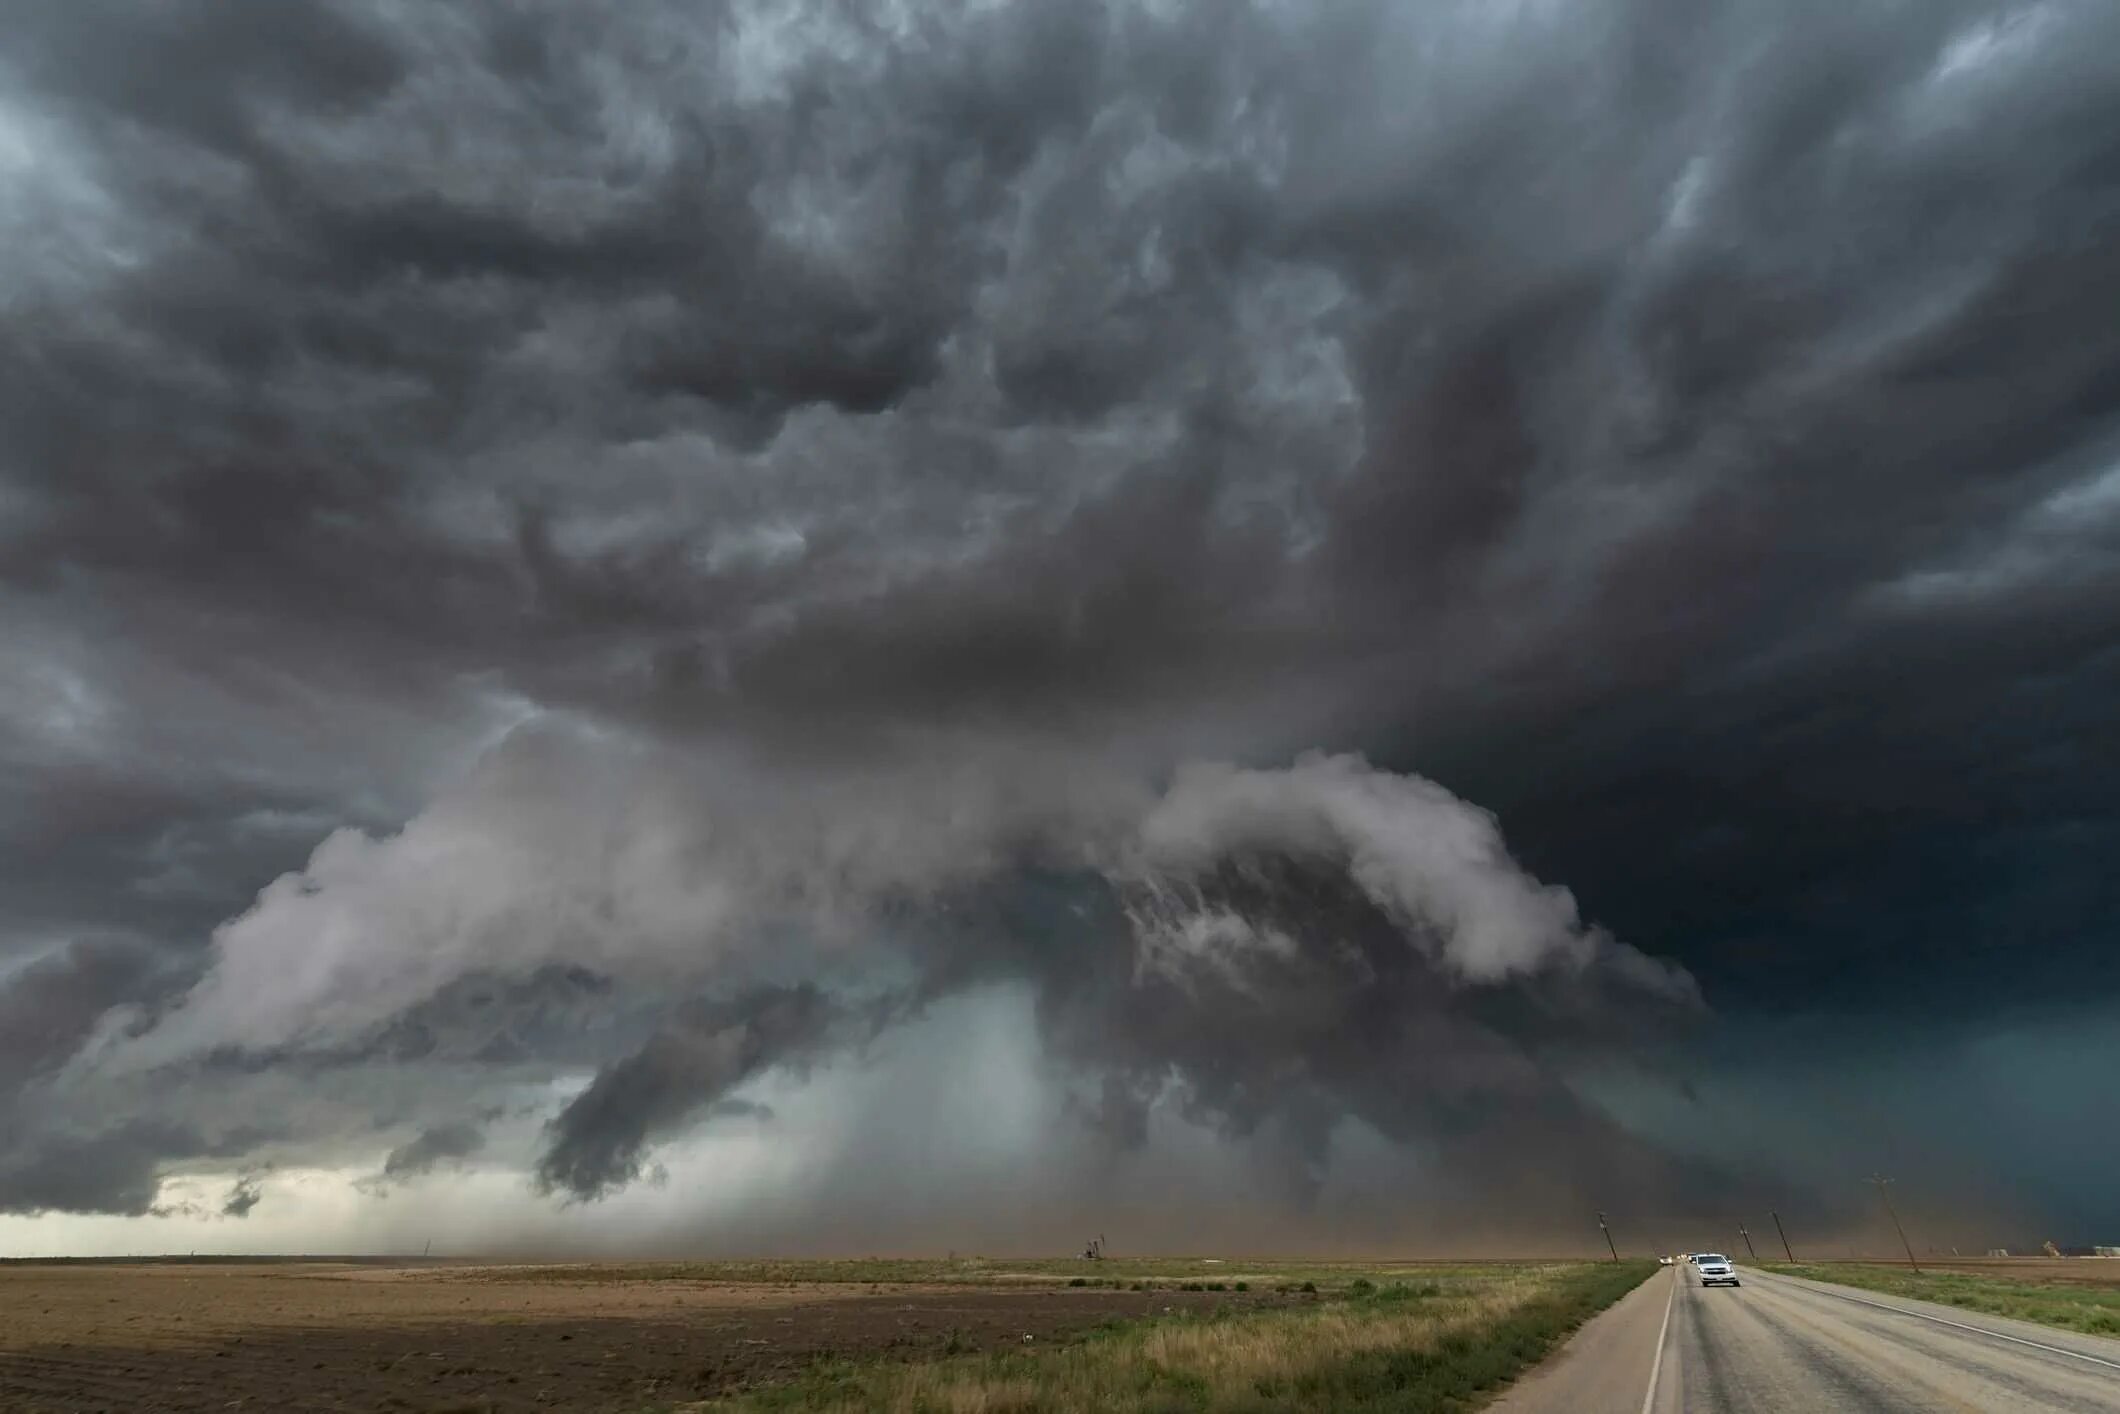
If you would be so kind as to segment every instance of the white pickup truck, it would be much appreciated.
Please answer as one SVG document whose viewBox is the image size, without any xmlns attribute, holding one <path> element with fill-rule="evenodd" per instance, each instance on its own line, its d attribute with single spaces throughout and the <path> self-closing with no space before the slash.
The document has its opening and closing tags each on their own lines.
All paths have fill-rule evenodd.
<svg viewBox="0 0 2120 1414">
<path fill-rule="evenodd" d="M 1703 1253 L 1695 1255 L 1694 1264 L 1702 1287 L 1723 1284 L 1738 1288 L 1741 1283 L 1729 1259 L 1723 1254 Z"/>
</svg>

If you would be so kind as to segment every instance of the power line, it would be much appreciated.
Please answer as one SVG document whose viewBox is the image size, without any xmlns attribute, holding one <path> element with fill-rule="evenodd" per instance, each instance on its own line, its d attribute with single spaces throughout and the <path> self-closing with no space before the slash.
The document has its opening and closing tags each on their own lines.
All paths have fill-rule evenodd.
<svg viewBox="0 0 2120 1414">
<path fill-rule="evenodd" d="M 1889 1199 L 1888 1186 L 1896 1180 L 1879 1176 L 1872 1176 L 1868 1181 L 1876 1186 L 1908 1256 L 1910 1267 L 1919 1275 L 1920 1270 L 1909 1241 Z"/>
<path fill-rule="evenodd" d="M 1791 1264 L 1796 1263 L 1794 1258 L 1777 1212 L 1771 1212 L 1770 1215 L 1774 1222 L 1785 1250 L 1785 1255 Z"/>
<path fill-rule="evenodd" d="M 1605 1214 L 1601 1209 L 1598 1214 L 1599 1226 L 1607 1241 L 1611 1254 L 1612 1261 L 1616 1263 L 1620 1260 L 1608 1226 Z"/>
</svg>

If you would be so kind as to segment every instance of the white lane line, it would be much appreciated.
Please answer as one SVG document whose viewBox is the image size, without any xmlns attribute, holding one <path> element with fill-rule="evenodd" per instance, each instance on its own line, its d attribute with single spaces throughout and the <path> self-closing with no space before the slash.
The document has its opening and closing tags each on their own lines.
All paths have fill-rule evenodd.
<svg viewBox="0 0 2120 1414">
<path fill-rule="evenodd" d="M 2120 1363 L 2065 1348 L 2048 1345 L 1985 1328 L 1960 1323 L 1918 1311 L 1870 1300 L 1816 1284 L 1798 1282 L 1792 1278 L 1779 1278 L 1791 1281 L 1806 1290 L 1886 1311 L 1929 1321 L 1944 1326 L 2087 1362 L 2120 1371 Z"/>
<path fill-rule="evenodd" d="M 1642 1406 L 1642 1414 L 1651 1414 L 1657 1388 L 1671 1313 L 1678 1287 L 1675 1270 L 1659 1335 L 1647 1389 Z"/>
</svg>

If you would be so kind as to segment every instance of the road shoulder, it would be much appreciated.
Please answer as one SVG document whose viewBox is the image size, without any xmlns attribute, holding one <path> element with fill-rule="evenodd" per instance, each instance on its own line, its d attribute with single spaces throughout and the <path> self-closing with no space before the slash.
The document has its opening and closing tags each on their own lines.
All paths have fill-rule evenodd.
<svg viewBox="0 0 2120 1414">
<path fill-rule="evenodd" d="M 1675 1269 L 1663 1269 L 1582 1326 L 1556 1353 L 1517 1380 L 1488 1408 L 1498 1414 L 1640 1414 L 1656 1358 L 1659 1336 L 1674 1294 Z"/>
</svg>

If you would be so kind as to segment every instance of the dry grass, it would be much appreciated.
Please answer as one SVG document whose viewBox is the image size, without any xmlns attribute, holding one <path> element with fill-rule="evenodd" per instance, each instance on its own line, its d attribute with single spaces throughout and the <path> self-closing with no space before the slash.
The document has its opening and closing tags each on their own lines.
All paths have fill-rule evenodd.
<svg viewBox="0 0 2120 1414">
<path fill-rule="evenodd" d="M 1458 1408 L 1539 1357 L 1580 1321 L 1637 1284 L 1651 1268 L 1631 1263 L 1622 1268 L 1572 1266 L 1496 1269 L 1439 1282 L 1365 1290 L 1303 1308 L 1211 1317 L 1177 1317 L 1119 1328 L 1076 1346 L 902 1366 L 850 1366 L 821 1371 L 791 1385 L 699 1409 L 835 1414 L 878 1410 L 901 1414 L 1072 1414 L 1076 1411 L 1289 1411 L 1301 1409 L 1434 1410 Z"/>
</svg>

